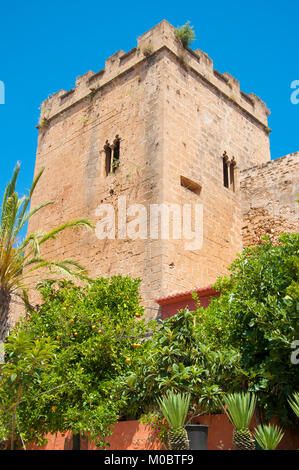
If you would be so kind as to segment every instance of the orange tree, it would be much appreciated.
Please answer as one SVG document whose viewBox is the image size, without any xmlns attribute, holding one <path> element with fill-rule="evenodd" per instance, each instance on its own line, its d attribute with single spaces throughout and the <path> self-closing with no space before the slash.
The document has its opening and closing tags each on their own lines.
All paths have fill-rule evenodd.
<svg viewBox="0 0 299 470">
<path fill-rule="evenodd" d="M 232 347 L 240 356 L 240 364 L 247 377 L 246 385 L 249 391 L 255 393 L 261 414 L 260 418 L 270 419 L 274 415 L 278 416 L 283 424 L 295 424 L 293 415 L 287 401 L 289 396 L 298 390 L 299 384 L 298 364 L 292 360 L 293 347 L 299 338 L 299 234 L 282 234 L 278 245 L 274 245 L 267 237 L 259 246 L 244 249 L 230 268 L 231 274 L 229 278 L 225 277 L 219 279 L 215 288 L 221 292 L 221 296 L 213 300 L 206 310 L 199 309 L 198 314 L 202 317 L 198 337 L 215 349 L 222 347 Z"/>
<path fill-rule="evenodd" d="M 33 382 L 18 405 L 17 414 L 19 429 L 24 441 L 41 441 L 41 437 L 48 433 L 63 432 L 70 430 L 75 434 L 85 435 L 99 446 L 104 447 L 107 442 L 106 438 L 112 431 L 111 425 L 118 421 L 120 410 L 125 408 L 125 399 L 115 386 L 115 382 L 120 375 L 129 373 L 142 353 L 144 339 L 150 326 L 141 318 L 144 312 L 140 304 L 140 299 L 138 291 L 139 281 L 126 277 L 117 276 L 110 279 L 99 278 L 84 287 L 78 287 L 69 281 L 47 281 L 39 287 L 44 303 L 39 306 L 16 327 L 12 334 L 17 336 L 21 330 L 35 338 L 46 339 L 54 346 L 54 357 L 48 368 L 43 369 Z M 2 397 L 9 389 L 2 387 Z M 8 355 L 6 362 L 11 361 Z"/>
</svg>

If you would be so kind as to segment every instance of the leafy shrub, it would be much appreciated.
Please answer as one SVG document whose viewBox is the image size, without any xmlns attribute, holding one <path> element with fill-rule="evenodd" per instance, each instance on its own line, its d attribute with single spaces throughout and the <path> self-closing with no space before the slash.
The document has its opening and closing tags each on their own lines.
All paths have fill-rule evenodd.
<svg viewBox="0 0 299 470">
<path fill-rule="evenodd" d="M 98 446 L 105 446 L 107 442 L 106 438 L 112 432 L 113 424 L 118 421 L 121 406 L 126 406 L 115 385 L 119 376 L 130 373 L 139 357 L 142 356 L 143 340 L 148 328 L 142 318 L 143 310 L 139 303 L 140 297 L 138 292 L 139 280 L 133 280 L 128 277 L 115 276 L 110 279 L 99 278 L 86 287 L 78 287 L 71 282 L 63 281 L 57 283 L 49 280 L 39 287 L 44 302 L 12 331 L 12 338 L 16 338 L 21 334 L 47 341 L 53 348 L 55 356 L 49 367 L 42 371 L 34 380 L 23 401 L 19 404 L 17 413 L 20 430 L 25 440 L 39 441 L 40 437 L 49 432 L 64 432 L 71 429 L 74 434 L 80 433 L 94 440 Z M 1 390 L 1 401 L 9 393 L 8 383 Z M 9 364 L 15 368 L 16 360 L 9 356 Z"/>
<path fill-rule="evenodd" d="M 299 234 L 286 234 L 281 236 L 279 245 L 274 246 L 268 238 L 259 246 L 245 249 L 230 268 L 232 276 L 219 279 L 215 286 L 221 293 L 220 297 L 213 300 L 206 310 L 199 308 L 198 313 L 202 320 L 199 335 L 201 339 L 214 348 L 223 347 L 231 347 L 240 353 L 240 365 L 247 377 L 248 390 L 256 394 L 258 403 L 268 419 L 275 415 L 279 416 L 285 425 L 295 420 L 287 403 L 288 396 L 299 389 L 298 366 L 291 363 L 292 342 L 299 338 L 299 305 L 298 301 L 299 285 L 298 280 L 299 254 Z"/>
<path fill-rule="evenodd" d="M 190 26 L 190 21 L 187 21 L 184 25 L 175 29 L 175 34 L 176 38 L 180 41 L 183 47 L 187 47 L 191 45 L 195 38 L 195 33 L 193 29 L 193 26 Z"/>
<path fill-rule="evenodd" d="M 190 392 L 192 403 L 196 404 L 193 412 L 219 412 L 219 398 L 224 391 L 231 391 L 238 390 L 243 378 L 239 365 L 239 356 L 232 350 L 226 350 L 222 348 L 215 350 L 201 342 L 197 330 L 198 316 L 192 312 L 184 310 L 163 322 L 144 347 L 143 355 L 136 363 L 136 367 L 133 374 L 120 378 L 119 387 L 126 398 L 126 407 L 128 413 L 137 417 L 141 414 L 151 412 L 156 409 L 156 397 L 166 393 L 170 390 L 183 393 Z"/>
</svg>

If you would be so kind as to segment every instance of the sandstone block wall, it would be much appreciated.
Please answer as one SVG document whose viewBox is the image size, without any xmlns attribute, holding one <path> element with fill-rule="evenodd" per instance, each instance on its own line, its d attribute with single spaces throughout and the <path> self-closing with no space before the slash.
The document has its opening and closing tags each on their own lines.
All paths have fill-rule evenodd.
<svg viewBox="0 0 299 470">
<path fill-rule="evenodd" d="M 55 205 L 45 208 L 29 222 L 29 231 L 46 230 L 71 219 L 87 217 L 97 222 L 96 209 L 100 204 L 109 203 L 117 210 L 119 196 L 126 196 L 128 205 L 139 203 L 147 208 L 154 203 L 201 203 L 203 207 L 203 248 L 188 252 L 184 247 L 185 240 L 121 239 L 99 240 L 94 233 L 68 231 L 47 246 L 42 255 L 50 259 L 72 258 L 86 267 L 92 277 L 125 274 L 142 279 L 141 293 L 150 317 L 158 314 L 154 299 L 173 292 L 208 285 L 223 273 L 242 247 L 239 171 L 270 160 L 266 104 L 253 94 L 247 95 L 240 90 L 239 82 L 228 73 L 222 74 L 214 69 L 212 60 L 202 51 L 183 50 L 175 36 L 173 27 L 165 20 L 138 38 L 137 47 L 128 52 L 120 51 L 106 60 L 105 69 L 95 73 L 90 71 L 76 80 L 76 87 L 69 91 L 61 90 L 42 103 L 35 173 L 44 165 L 45 171 L 33 197 L 32 207 L 49 200 L 56 201 Z M 107 140 L 112 143 L 117 134 L 120 138 L 120 165 L 115 172 L 106 177 L 104 147 Z M 223 186 L 222 159 L 224 151 L 236 160 L 235 175 L 235 192 Z M 199 191 L 191 191 L 180 183 L 182 177 L 196 184 Z"/>
<path fill-rule="evenodd" d="M 240 83 L 227 73 L 222 75 L 215 71 L 212 60 L 202 51 L 184 51 L 175 40 L 173 30 L 166 24 L 168 37 L 173 38 L 170 47 L 163 50 L 163 92 L 164 96 L 163 123 L 164 136 L 163 145 L 163 200 L 169 203 L 186 204 L 203 204 L 203 244 L 200 250 L 186 250 L 181 240 L 164 241 L 162 245 L 163 255 L 161 295 L 206 286 L 214 282 L 219 275 L 224 274 L 238 252 L 242 249 L 240 197 L 238 175 L 241 170 L 270 160 L 269 140 L 267 124 L 266 105 L 260 101 L 250 101 L 251 97 L 240 92 Z M 235 172 L 235 191 L 223 186 L 223 163 L 222 159 L 224 152 L 236 161 Z M 199 192 L 192 191 L 181 184 L 181 176 L 201 187 Z"/>
<path fill-rule="evenodd" d="M 243 221 L 242 228 L 243 242 L 245 246 L 256 245 L 261 242 L 261 236 L 268 235 L 277 243 L 280 234 L 284 232 L 291 232 L 295 233 L 299 231 L 298 217 L 299 215 L 299 205 L 296 201 L 299 191 L 299 152 L 297 152 L 257 166 L 242 171 L 240 175 L 240 188 L 241 192 Z"/>
</svg>

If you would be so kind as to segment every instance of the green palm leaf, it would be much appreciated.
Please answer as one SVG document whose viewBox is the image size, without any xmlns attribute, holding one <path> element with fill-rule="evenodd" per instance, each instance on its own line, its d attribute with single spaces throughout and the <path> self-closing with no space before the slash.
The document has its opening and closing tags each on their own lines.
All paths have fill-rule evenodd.
<svg viewBox="0 0 299 470">
<path fill-rule="evenodd" d="M 44 203 L 35 208 L 28 210 L 36 186 L 43 173 L 44 169 L 39 172 L 32 185 L 28 196 L 20 198 L 16 191 L 16 185 L 21 163 L 17 163 L 11 179 L 6 188 L 4 193 L 0 217 L 0 341 L 4 339 L 7 329 L 7 321 L 9 313 L 9 308 L 12 294 L 22 297 L 26 305 L 28 305 L 28 288 L 34 287 L 30 281 L 36 279 L 35 271 L 48 269 L 51 273 L 58 273 L 63 275 L 74 276 L 81 279 L 85 279 L 87 274 L 85 269 L 76 262 L 70 259 L 49 261 L 41 256 L 40 247 L 50 239 L 54 239 L 62 232 L 67 229 L 85 228 L 91 230 L 94 224 L 86 219 L 76 219 L 53 229 L 46 233 L 36 232 L 30 234 L 20 243 L 20 232 L 32 216 L 47 206 L 54 203 L 53 201 Z"/>
</svg>

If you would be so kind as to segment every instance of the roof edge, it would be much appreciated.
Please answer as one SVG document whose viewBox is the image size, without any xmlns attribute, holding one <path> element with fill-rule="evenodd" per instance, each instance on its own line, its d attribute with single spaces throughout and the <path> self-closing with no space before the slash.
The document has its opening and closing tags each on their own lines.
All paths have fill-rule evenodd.
<svg viewBox="0 0 299 470">
<path fill-rule="evenodd" d="M 200 297 L 201 297 L 209 295 L 216 295 L 217 293 L 216 289 L 210 285 L 202 288 L 196 288 L 189 291 L 181 292 L 172 294 L 168 296 L 155 299 L 155 302 L 162 306 L 169 304 L 176 303 L 180 301 L 188 300 L 192 298 L 192 294 L 195 293 Z"/>
</svg>

